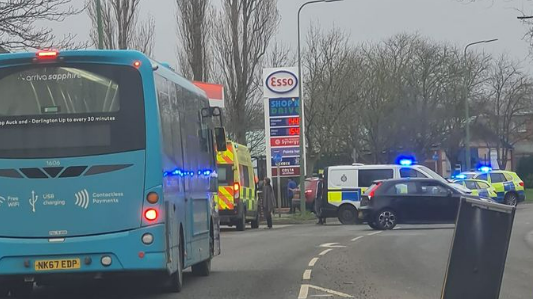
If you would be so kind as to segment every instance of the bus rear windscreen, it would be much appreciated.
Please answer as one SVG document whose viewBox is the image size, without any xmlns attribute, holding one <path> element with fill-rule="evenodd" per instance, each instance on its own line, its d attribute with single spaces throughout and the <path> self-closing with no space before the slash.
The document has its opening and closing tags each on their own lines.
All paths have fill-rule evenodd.
<svg viewBox="0 0 533 299">
<path fill-rule="evenodd" d="M 136 68 L 124 66 L 85 64 L 50 65 L 46 64 L 4 68 L 0 68 L 0 141 L 0 158 L 49 158 L 93 155 L 137 150 L 145 148 L 145 131 L 143 94 L 141 78 Z"/>
</svg>

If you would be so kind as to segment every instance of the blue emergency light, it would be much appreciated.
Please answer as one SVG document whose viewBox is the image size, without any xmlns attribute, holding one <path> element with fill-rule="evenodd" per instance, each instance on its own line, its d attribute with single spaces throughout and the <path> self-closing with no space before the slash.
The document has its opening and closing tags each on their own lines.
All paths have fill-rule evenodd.
<svg viewBox="0 0 533 299">
<path fill-rule="evenodd" d="M 489 172 L 493 169 L 491 167 L 487 166 L 481 166 L 479 169 L 480 172 L 486 172 L 484 173 Z"/>
<path fill-rule="evenodd" d="M 454 177 L 457 179 L 466 179 L 467 178 L 465 174 L 459 174 Z"/>
<path fill-rule="evenodd" d="M 404 158 L 399 160 L 399 164 L 402 166 L 411 166 L 413 164 L 413 160 L 411 159 Z"/>
</svg>

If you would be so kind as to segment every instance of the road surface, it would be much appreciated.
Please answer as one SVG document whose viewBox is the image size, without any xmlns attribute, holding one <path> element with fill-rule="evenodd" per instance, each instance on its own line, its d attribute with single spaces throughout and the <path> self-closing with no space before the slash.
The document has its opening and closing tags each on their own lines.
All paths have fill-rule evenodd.
<svg viewBox="0 0 533 299">
<path fill-rule="evenodd" d="M 439 298 L 441 291 L 453 230 L 452 225 L 400 225 L 398 229 L 381 232 L 370 230 L 366 225 L 346 226 L 333 223 L 319 227 L 311 224 L 278 226 L 271 230 L 264 228 L 242 232 L 225 229 L 222 236 L 223 254 L 214 260 L 212 274 L 208 277 L 196 277 L 187 271 L 184 278 L 185 288 L 179 295 L 159 291 L 154 282 L 136 279 L 90 284 L 66 283 L 60 286 L 38 288 L 34 298 L 92 298 L 164 299 L 177 298 L 320 298 L 399 298 L 418 299 Z M 533 205 L 521 205 L 517 211 L 502 290 L 501 299 L 533 298 Z"/>
</svg>

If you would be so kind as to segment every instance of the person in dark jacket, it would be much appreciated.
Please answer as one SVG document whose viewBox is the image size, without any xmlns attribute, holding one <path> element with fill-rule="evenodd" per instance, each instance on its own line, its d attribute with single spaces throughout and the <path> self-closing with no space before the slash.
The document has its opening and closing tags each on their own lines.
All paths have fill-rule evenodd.
<svg viewBox="0 0 533 299">
<path fill-rule="evenodd" d="M 263 212 L 266 219 L 268 228 L 271 229 L 272 227 L 272 215 L 274 211 L 275 201 L 276 201 L 273 188 L 271 184 L 271 180 L 269 178 L 265 178 L 264 180 L 264 184 L 262 190 L 262 195 L 263 203 L 262 201 Z"/>
<path fill-rule="evenodd" d="M 321 173 L 319 176 L 319 180 L 317 188 L 317 196 L 315 200 L 315 208 L 314 206 L 316 217 L 317 215 L 318 220 L 317 225 L 321 225 L 326 223 L 326 219 L 322 213 L 324 201 L 323 194 L 323 186 L 324 182 L 323 181 L 323 176 Z"/>
</svg>

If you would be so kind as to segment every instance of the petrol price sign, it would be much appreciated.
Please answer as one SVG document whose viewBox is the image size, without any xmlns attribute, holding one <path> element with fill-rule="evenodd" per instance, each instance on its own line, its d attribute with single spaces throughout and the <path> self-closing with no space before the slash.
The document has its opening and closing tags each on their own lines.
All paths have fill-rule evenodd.
<svg viewBox="0 0 533 299">
<path fill-rule="evenodd" d="M 300 128 L 298 127 L 291 127 L 287 128 L 271 128 L 270 131 L 270 136 L 299 136 L 300 134 Z"/>
</svg>

